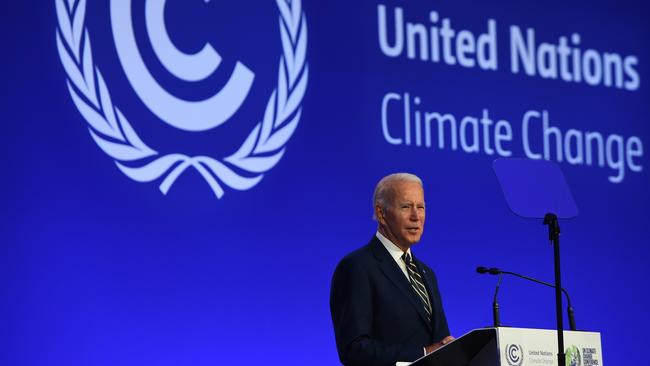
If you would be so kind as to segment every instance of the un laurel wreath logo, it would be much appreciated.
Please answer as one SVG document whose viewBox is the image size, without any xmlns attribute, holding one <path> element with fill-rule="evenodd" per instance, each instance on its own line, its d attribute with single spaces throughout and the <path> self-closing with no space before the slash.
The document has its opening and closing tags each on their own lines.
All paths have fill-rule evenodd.
<svg viewBox="0 0 650 366">
<path fill-rule="evenodd" d="M 282 48 L 278 71 L 277 87 L 271 93 L 260 121 L 254 127 L 237 150 L 227 157 L 189 156 L 180 153 L 155 151 L 146 144 L 132 127 L 127 118 L 112 101 L 110 92 L 99 69 L 94 62 L 88 29 L 85 22 L 86 0 L 55 0 L 58 23 L 56 39 L 59 56 L 66 74 L 68 91 L 76 107 L 88 124 L 89 133 L 100 149 L 113 159 L 118 168 L 127 176 L 138 182 L 151 182 L 161 178 L 159 189 L 165 195 L 179 176 L 189 167 L 196 169 L 209 185 L 218 199 L 225 195 L 221 183 L 235 190 L 247 190 L 259 183 L 265 173 L 274 167 L 282 158 L 286 144 L 296 129 L 301 116 L 301 104 L 307 86 L 308 68 L 306 63 L 307 33 L 306 19 L 299 0 L 276 0 L 279 11 L 279 25 Z M 195 132 L 207 130 L 224 122 L 240 107 L 252 84 L 253 73 L 238 62 L 232 76 L 221 91 L 201 103 L 189 102 L 168 98 L 168 103 L 161 103 L 156 94 L 164 101 L 169 93 L 156 87 L 143 73 L 125 66 L 125 58 L 129 61 L 137 60 L 139 53 L 128 45 L 132 34 L 124 33 L 118 36 L 114 25 L 113 30 L 119 55 L 130 82 L 145 105 L 163 121 L 174 127 Z M 153 48 L 168 56 L 169 69 L 176 76 L 191 82 L 208 76 L 219 64 L 220 56 L 208 45 L 196 55 L 182 54 L 171 45 L 164 29 L 164 0 L 146 0 L 147 27 L 164 31 L 154 39 L 150 34 Z M 130 21 L 131 1 L 111 0 L 111 16 L 114 23 L 117 16 Z M 176 118 L 169 105 L 177 105 L 180 110 L 197 117 L 193 124 L 182 125 Z M 179 60 L 200 61 L 191 67 L 178 68 Z M 206 113 L 215 118 L 206 121 Z M 240 174 L 237 170 L 245 172 L 247 176 Z"/>
</svg>

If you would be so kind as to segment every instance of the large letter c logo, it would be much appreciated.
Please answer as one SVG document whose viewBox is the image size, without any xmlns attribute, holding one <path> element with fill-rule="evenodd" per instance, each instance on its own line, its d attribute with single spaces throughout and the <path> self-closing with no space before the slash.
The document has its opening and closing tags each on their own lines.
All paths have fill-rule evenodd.
<svg viewBox="0 0 650 366">
<path fill-rule="evenodd" d="M 131 0 L 111 0 L 111 22 L 114 39 L 119 59 L 127 77 L 136 93 L 147 107 L 162 120 L 174 127 L 188 131 L 203 131 L 219 126 L 230 118 L 239 108 L 250 91 L 254 78 L 254 73 L 240 62 L 236 63 L 233 73 L 223 88 L 211 97 L 200 101 L 189 101 L 180 99 L 167 92 L 155 79 L 146 66 L 138 49 L 132 23 Z M 215 71 L 221 61 L 220 55 L 208 44 L 197 54 L 185 54 L 178 50 L 169 39 L 164 20 L 164 9 L 166 0 L 147 0 L 145 13 L 147 29 L 154 51 L 161 62 L 173 75 L 185 81 L 194 82 L 203 80 Z"/>
</svg>

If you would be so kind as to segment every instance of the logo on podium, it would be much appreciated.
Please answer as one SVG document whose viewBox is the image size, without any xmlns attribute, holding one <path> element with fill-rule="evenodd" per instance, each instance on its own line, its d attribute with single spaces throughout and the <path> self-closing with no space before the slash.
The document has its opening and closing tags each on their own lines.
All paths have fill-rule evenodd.
<svg viewBox="0 0 650 366">
<path fill-rule="evenodd" d="M 508 365 L 513 366 L 521 366 L 523 362 L 523 350 L 520 344 L 507 344 L 506 347 L 506 358 Z"/>
<path fill-rule="evenodd" d="M 572 345 L 565 350 L 565 360 L 566 366 L 581 366 L 582 362 L 581 358 L 580 351 L 577 346 L 573 345 Z"/>
<path fill-rule="evenodd" d="M 94 58 L 86 17 L 86 0 L 55 0 L 58 23 L 56 37 L 59 56 L 67 77 L 68 90 L 73 102 L 87 123 L 90 135 L 102 151 L 112 158 L 117 166 L 126 175 L 137 182 L 152 182 L 160 179 L 159 189 L 165 195 L 179 176 L 188 168 L 194 168 L 209 185 L 218 199 L 225 194 L 224 186 L 237 190 L 247 190 L 258 184 L 266 173 L 278 163 L 284 154 L 285 146 L 295 131 L 301 116 L 301 104 L 307 87 L 308 69 L 306 60 L 307 38 L 307 22 L 299 0 L 276 0 L 279 13 L 279 33 L 282 46 L 277 75 L 277 85 L 268 98 L 265 108 L 259 112 L 259 120 L 236 150 L 223 157 L 191 156 L 171 151 L 158 151 L 151 148 L 132 126 L 127 117 L 113 101 L 110 90 Z M 132 88 L 139 99 L 160 121 L 176 129 L 193 133 L 199 133 L 214 129 L 227 122 L 241 107 L 254 85 L 255 72 L 240 61 L 236 61 L 233 71 L 223 86 L 207 98 L 200 100 L 186 100 L 175 95 L 160 84 L 148 68 L 140 51 L 135 35 L 131 0 L 110 0 L 110 21 L 113 38 L 121 66 Z M 160 64 L 175 78 L 190 85 L 205 80 L 218 69 L 224 57 L 235 60 L 231 55 L 222 55 L 208 42 L 196 53 L 184 53 L 172 42 L 165 20 L 166 0 L 145 0 L 144 15 L 147 40 Z"/>
</svg>

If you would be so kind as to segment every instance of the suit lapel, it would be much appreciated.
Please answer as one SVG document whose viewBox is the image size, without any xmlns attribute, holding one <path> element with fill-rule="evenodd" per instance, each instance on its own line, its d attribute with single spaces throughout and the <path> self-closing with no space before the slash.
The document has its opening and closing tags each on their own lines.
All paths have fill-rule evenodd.
<svg viewBox="0 0 650 366">
<path fill-rule="evenodd" d="M 415 292 L 403 272 L 395 262 L 381 242 L 375 237 L 371 243 L 373 251 L 380 264 L 380 269 L 384 274 L 402 293 L 414 307 L 423 322 L 431 329 L 431 325 L 427 320 L 427 315 L 422 301 Z"/>
</svg>

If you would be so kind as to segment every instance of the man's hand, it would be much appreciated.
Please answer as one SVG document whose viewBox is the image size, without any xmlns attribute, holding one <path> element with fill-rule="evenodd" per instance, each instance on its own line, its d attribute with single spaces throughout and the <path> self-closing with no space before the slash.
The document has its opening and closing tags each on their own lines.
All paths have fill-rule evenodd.
<svg viewBox="0 0 650 366">
<path fill-rule="evenodd" d="M 444 345 L 445 345 L 451 342 L 456 339 L 452 336 L 448 336 L 446 337 L 440 341 L 431 345 L 425 347 L 427 355 L 433 352 Z"/>
</svg>

